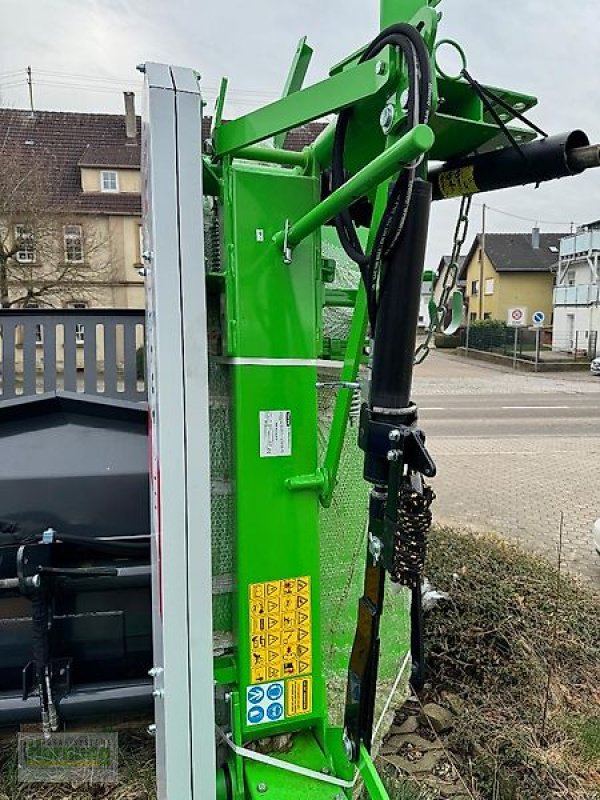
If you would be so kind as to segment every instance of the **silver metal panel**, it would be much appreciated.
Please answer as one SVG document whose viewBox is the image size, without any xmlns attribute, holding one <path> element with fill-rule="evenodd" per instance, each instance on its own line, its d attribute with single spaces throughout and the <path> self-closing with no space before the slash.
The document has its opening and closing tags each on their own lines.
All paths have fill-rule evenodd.
<svg viewBox="0 0 600 800">
<path fill-rule="evenodd" d="M 211 495 L 207 308 L 204 275 L 204 239 L 202 171 L 198 162 L 201 154 L 202 104 L 196 76 L 191 69 L 172 68 L 172 75 L 176 92 L 177 142 L 179 187 L 182 329 L 184 348 L 184 386 L 185 394 L 187 523 L 188 527 L 188 602 L 190 650 L 193 798 L 213 797 L 216 792 L 215 780 L 216 764 L 214 742 L 214 699 L 212 607 L 211 522 Z M 198 163 L 198 169 L 189 167 Z"/>
<path fill-rule="evenodd" d="M 176 70 L 177 83 L 194 90 L 178 93 L 171 73 L 165 65 L 147 64 L 146 69 L 146 106 L 143 128 L 143 164 L 145 249 L 151 251 L 147 266 L 147 356 L 152 427 L 153 584 L 156 707 L 158 794 L 162 800 L 210 800 L 216 796 L 215 772 L 211 610 L 210 487 L 208 432 L 207 342 L 204 273 L 201 171 L 198 164 L 201 150 L 201 102 L 193 73 Z"/>
</svg>

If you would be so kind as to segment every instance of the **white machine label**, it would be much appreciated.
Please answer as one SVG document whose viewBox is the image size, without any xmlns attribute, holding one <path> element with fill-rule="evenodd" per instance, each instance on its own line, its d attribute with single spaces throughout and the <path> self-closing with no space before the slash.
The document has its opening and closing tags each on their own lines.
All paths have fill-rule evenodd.
<svg viewBox="0 0 600 800">
<path fill-rule="evenodd" d="M 285 719 L 284 685 L 281 681 L 259 685 L 255 685 L 247 687 L 246 720 L 248 725 L 252 726 L 279 722 Z"/>
<path fill-rule="evenodd" d="M 260 457 L 275 457 L 290 456 L 292 452 L 292 438 L 291 411 L 287 410 L 281 411 L 260 411 Z"/>
</svg>

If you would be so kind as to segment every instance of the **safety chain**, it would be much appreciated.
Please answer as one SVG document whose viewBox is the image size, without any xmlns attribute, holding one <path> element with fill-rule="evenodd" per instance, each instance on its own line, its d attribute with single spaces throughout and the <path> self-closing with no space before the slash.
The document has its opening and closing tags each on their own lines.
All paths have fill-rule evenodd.
<svg viewBox="0 0 600 800">
<path fill-rule="evenodd" d="M 412 588 L 420 586 L 423 576 L 427 546 L 427 538 L 432 522 L 431 504 L 435 498 L 435 494 L 429 486 L 423 484 L 422 491 L 416 491 L 409 483 L 405 483 L 400 488 L 398 500 L 398 507 L 397 528 L 394 545 L 394 559 L 392 575 L 392 580 L 396 583 Z"/>
<path fill-rule="evenodd" d="M 430 322 L 425 340 L 417 349 L 415 356 L 415 364 L 420 364 L 426 359 L 430 352 L 432 342 L 436 333 L 440 330 L 447 311 L 448 302 L 456 287 L 460 269 L 459 264 L 461 251 L 467 237 L 469 225 L 469 218 L 473 196 L 469 195 L 462 198 L 461 204 L 454 236 L 452 253 L 450 262 L 443 279 L 442 290 L 439 301 L 434 311 L 430 305 Z M 431 293 L 433 298 L 437 289 L 437 280 Z"/>
</svg>

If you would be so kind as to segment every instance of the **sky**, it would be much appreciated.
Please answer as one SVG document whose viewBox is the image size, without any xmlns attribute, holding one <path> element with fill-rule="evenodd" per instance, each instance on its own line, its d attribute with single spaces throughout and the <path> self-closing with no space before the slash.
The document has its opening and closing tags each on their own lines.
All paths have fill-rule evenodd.
<svg viewBox="0 0 600 800">
<path fill-rule="evenodd" d="M 142 103 L 142 79 L 135 66 L 146 61 L 158 61 L 196 68 L 202 76 L 203 92 L 210 112 L 222 74 L 229 78 L 230 94 L 225 116 L 238 116 L 275 99 L 281 91 L 298 39 L 305 34 L 315 52 L 307 80 L 309 84 L 325 78 L 329 67 L 372 38 L 379 32 L 377 0 L 224 0 L 209 3 L 201 0 L 14 0 L 1 0 L 4 21 L 0 29 L 0 103 L 16 108 L 29 107 L 25 68 L 31 65 L 36 109 L 122 112 L 122 90 L 134 90 L 139 111 Z M 594 142 L 600 142 L 600 49 L 597 43 L 597 0 L 580 0 L 572 4 L 534 0 L 497 0 L 494 4 L 477 0 L 443 0 L 437 9 L 443 13 L 440 35 L 458 40 L 467 52 L 469 72 L 481 82 L 538 96 L 541 104 L 529 114 L 542 128 L 555 133 L 582 127 Z M 543 232 L 569 232 L 571 222 L 578 224 L 600 218 L 600 170 L 539 187 L 514 189 L 477 196 L 474 201 L 468 244 L 481 228 L 482 202 L 488 204 L 487 227 L 488 232 L 528 231 L 538 222 Z M 454 200 L 434 204 L 428 252 L 428 265 L 434 268 L 442 255 L 450 251 L 458 206 Z"/>
</svg>

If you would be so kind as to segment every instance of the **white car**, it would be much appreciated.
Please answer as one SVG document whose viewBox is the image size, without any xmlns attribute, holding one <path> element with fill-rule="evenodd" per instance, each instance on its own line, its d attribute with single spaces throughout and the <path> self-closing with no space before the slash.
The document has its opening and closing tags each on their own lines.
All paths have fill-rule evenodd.
<svg viewBox="0 0 600 800">
<path fill-rule="evenodd" d="M 600 358 L 596 358 L 591 362 L 590 367 L 590 371 L 592 375 L 596 376 L 600 376 Z"/>
</svg>

